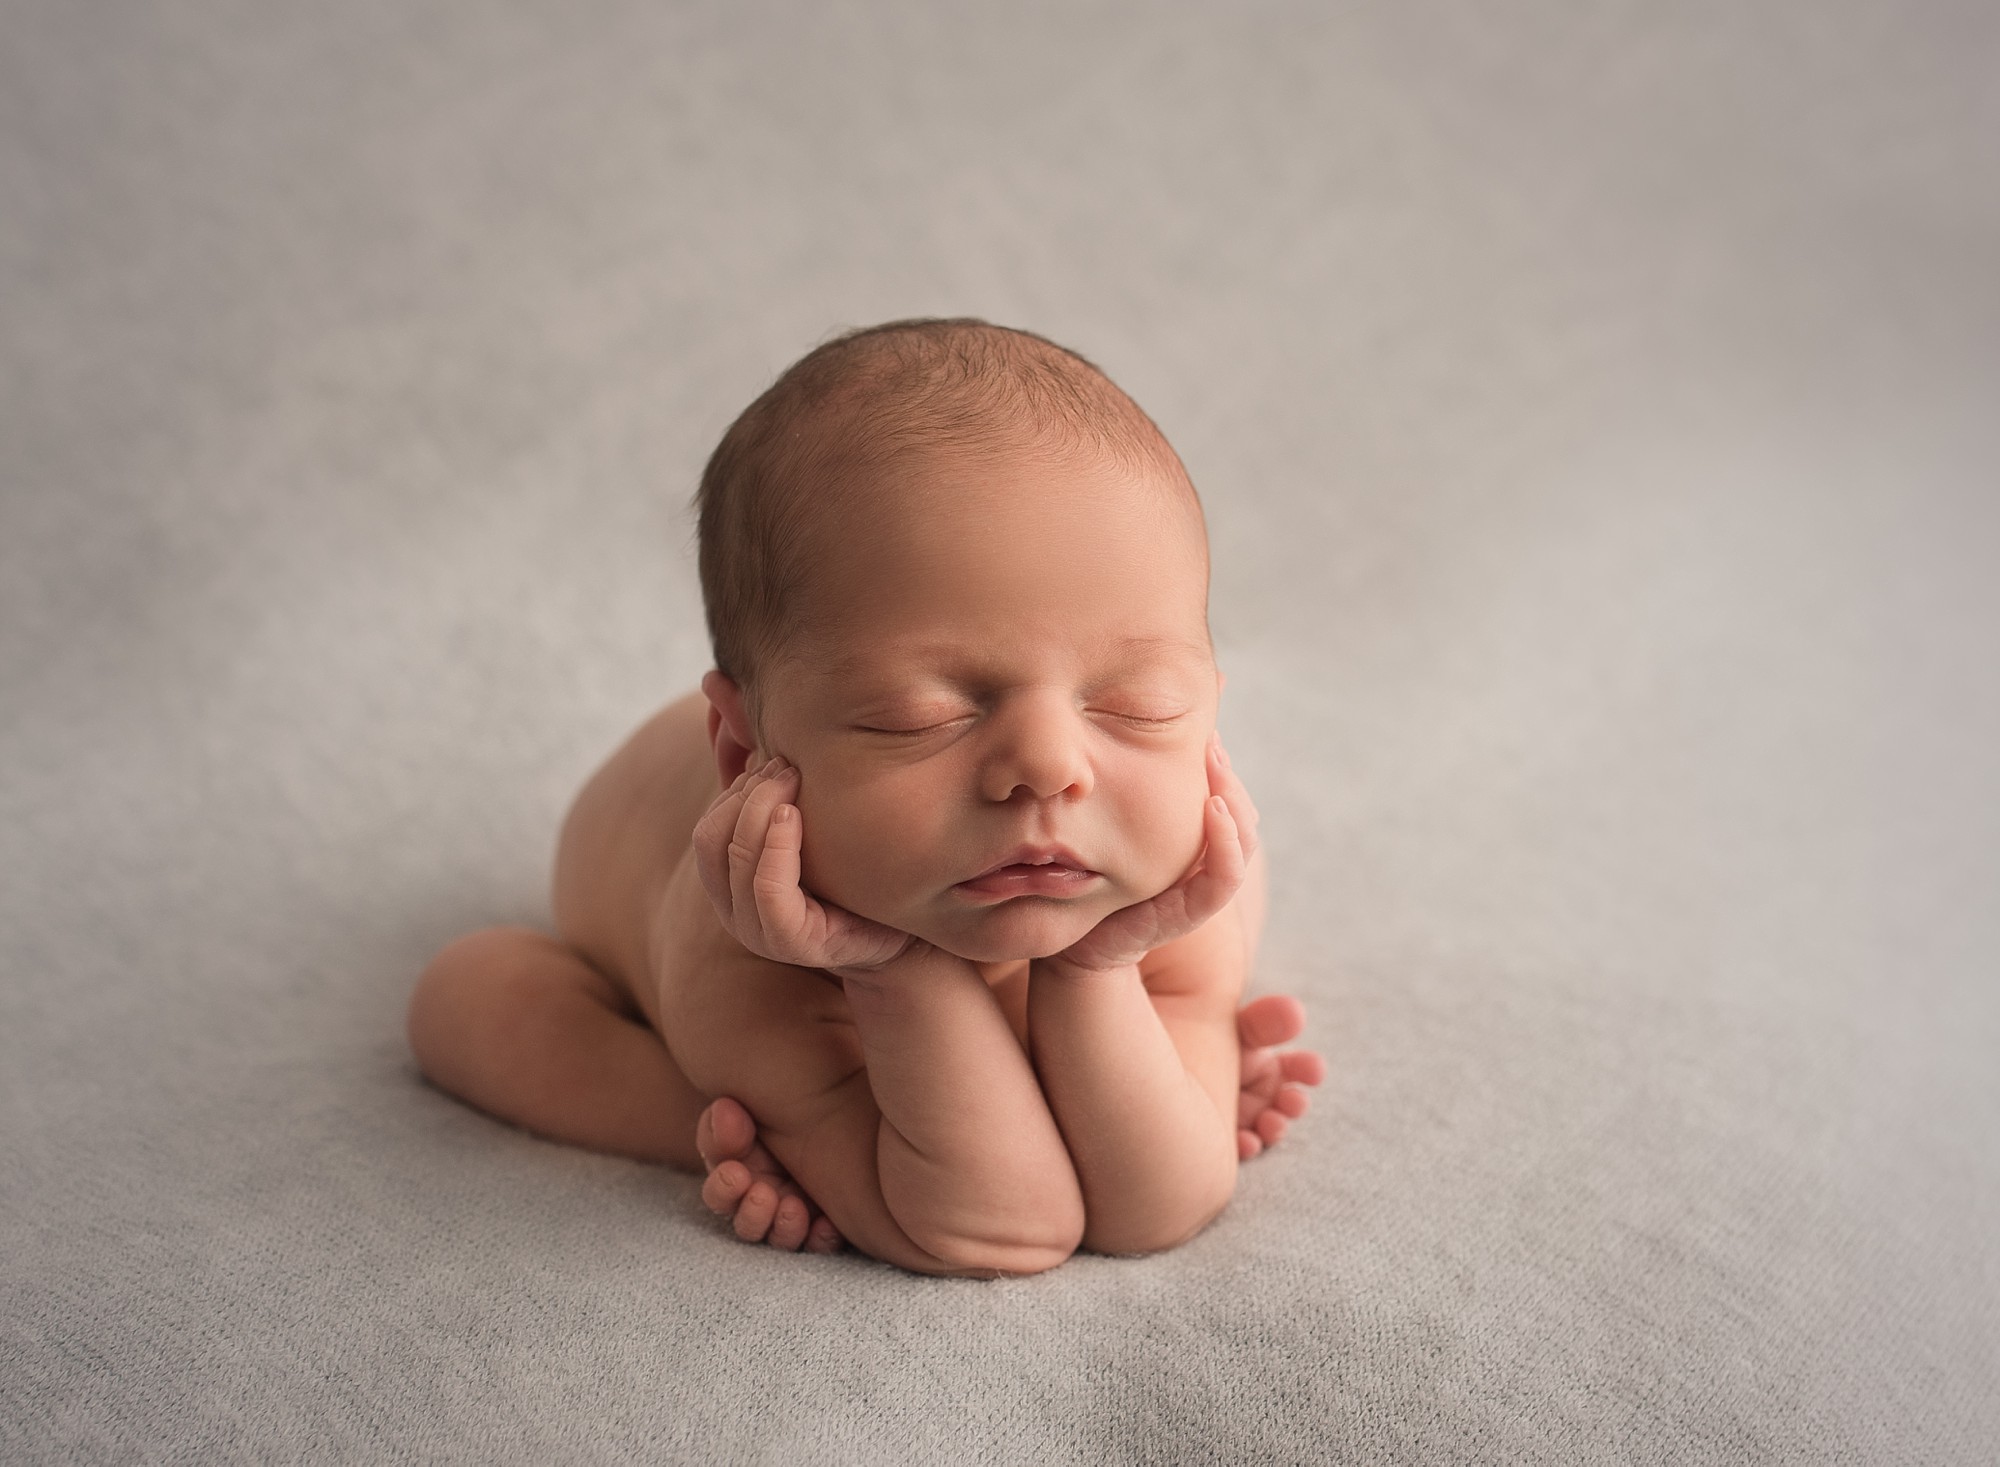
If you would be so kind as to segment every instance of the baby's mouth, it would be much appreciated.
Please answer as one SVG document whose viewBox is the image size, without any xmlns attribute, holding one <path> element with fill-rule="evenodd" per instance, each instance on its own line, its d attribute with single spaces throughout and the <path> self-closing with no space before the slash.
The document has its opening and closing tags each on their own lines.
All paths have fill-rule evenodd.
<svg viewBox="0 0 2000 1467">
<path fill-rule="evenodd" d="M 1051 850 L 1026 850 L 1014 853 L 1010 859 L 969 880 L 956 884 L 954 890 L 973 898 L 1000 901 L 1023 896 L 1065 897 L 1078 895 L 1100 879 L 1099 874 L 1082 865 L 1080 858 L 1064 849 Z"/>
</svg>

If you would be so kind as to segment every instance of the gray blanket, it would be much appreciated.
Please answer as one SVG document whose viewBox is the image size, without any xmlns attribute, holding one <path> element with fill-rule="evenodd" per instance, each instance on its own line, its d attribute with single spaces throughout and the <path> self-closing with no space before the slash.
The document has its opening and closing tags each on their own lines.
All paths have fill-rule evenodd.
<svg viewBox="0 0 2000 1467">
<path fill-rule="evenodd" d="M 1995 10 L 1967 5 L 1176 5 L 13 4 L 0 40 L 0 1460 L 37 1461 L 1989 1462 L 2000 1437 L 2000 901 L 2000 488 L 2000 107 Z M 1160 420 L 1207 499 L 1229 747 L 1264 811 L 1275 889 L 1258 990 L 1302 995 L 1329 1082 L 1212 1228 L 1178 1251 L 982 1285 L 738 1245 L 679 1174 L 563 1149 L 499 1126 L 424 1085 L 400 1032 L 412 978 L 449 937 L 489 922 L 544 923 L 555 823 L 598 759 L 707 667 L 684 503 L 719 430 L 784 364 L 833 329 L 922 313 L 971 313 L 1045 332 L 1095 358 Z"/>
</svg>

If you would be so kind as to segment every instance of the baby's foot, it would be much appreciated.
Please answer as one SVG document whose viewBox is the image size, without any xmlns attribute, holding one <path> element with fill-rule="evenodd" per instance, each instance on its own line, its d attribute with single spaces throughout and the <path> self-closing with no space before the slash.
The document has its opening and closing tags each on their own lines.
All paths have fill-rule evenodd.
<svg viewBox="0 0 2000 1467">
<path fill-rule="evenodd" d="M 844 1246 L 844 1238 L 757 1139 L 755 1123 L 747 1111 L 730 1097 L 714 1100 L 697 1121 L 697 1147 L 709 1172 L 702 1191 L 703 1202 L 716 1214 L 732 1217 L 735 1234 L 747 1242 L 765 1242 L 784 1251 L 837 1252 Z"/>
<path fill-rule="evenodd" d="M 1321 1084 L 1326 1069 L 1318 1053 L 1300 1050 L 1277 1053 L 1274 1047 L 1297 1037 L 1304 1027 L 1304 1009 L 1297 999 L 1288 995 L 1268 995 L 1244 1005 L 1238 1012 L 1239 1039 L 1242 1045 L 1238 1136 L 1239 1158 L 1246 1161 L 1281 1139 L 1289 1120 L 1304 1115 L 1311 1101 L 1304 1087 Z"/>
</svg>

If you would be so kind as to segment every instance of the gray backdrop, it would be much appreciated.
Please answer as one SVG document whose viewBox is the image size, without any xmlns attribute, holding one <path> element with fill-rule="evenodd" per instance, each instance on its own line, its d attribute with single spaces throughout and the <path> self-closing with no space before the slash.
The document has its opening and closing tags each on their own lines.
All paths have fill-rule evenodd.
<svg viewBox="0 0 2000 1467">
<path fill-rule="evenodd" d="M 1985 1462 L 2000 1431 L 2000 1001 L 1995 998 L 2000 316 L 2000 12 L 1978 3 L 1148 5 L 0 4 L 0 1456 L 8 1460 Z M 720 429 L 785 363 L 837 327 L 961 311 L 1043 331 L 1095 357 L 1160 420 L 1207 498 L 1230 745 L 1263 810 L 1277 881 L 1260 990 L 1300 993 L 1331 1078 L 1214 1227 L 1177 1253 L 982 1285 L 740 1246 L 699 1205 L 693 1179 L 531 1140 L 423 1086 L 400 1034 L 405 993 L 433 950 L 474 925 L 547 919 L 548 859 L 566 800 L 616 741 L 707 667 L 684 503 Z"/>
</svg>

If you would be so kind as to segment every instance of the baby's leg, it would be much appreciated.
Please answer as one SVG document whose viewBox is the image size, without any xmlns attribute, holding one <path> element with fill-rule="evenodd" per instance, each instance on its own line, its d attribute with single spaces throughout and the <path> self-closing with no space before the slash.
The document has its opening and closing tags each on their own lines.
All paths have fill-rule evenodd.
<svg viewBox="0 0 2000 1467">
<path fill-rule="evenodd" d="M 709 1102 L 683 1076 L 665 1046 L 610 979 L 565 943 L 526 927 L 498 927 L 478 930 L 449 944 L 428 965 L 416 986 L 408 1016 L 408 1035 L 420 1068 L 439 1087 L 496 1117 L 553 1140 L 700 1173 L 704 1165 L 695 1143 L 696 1120 Z"/>
</svg>

